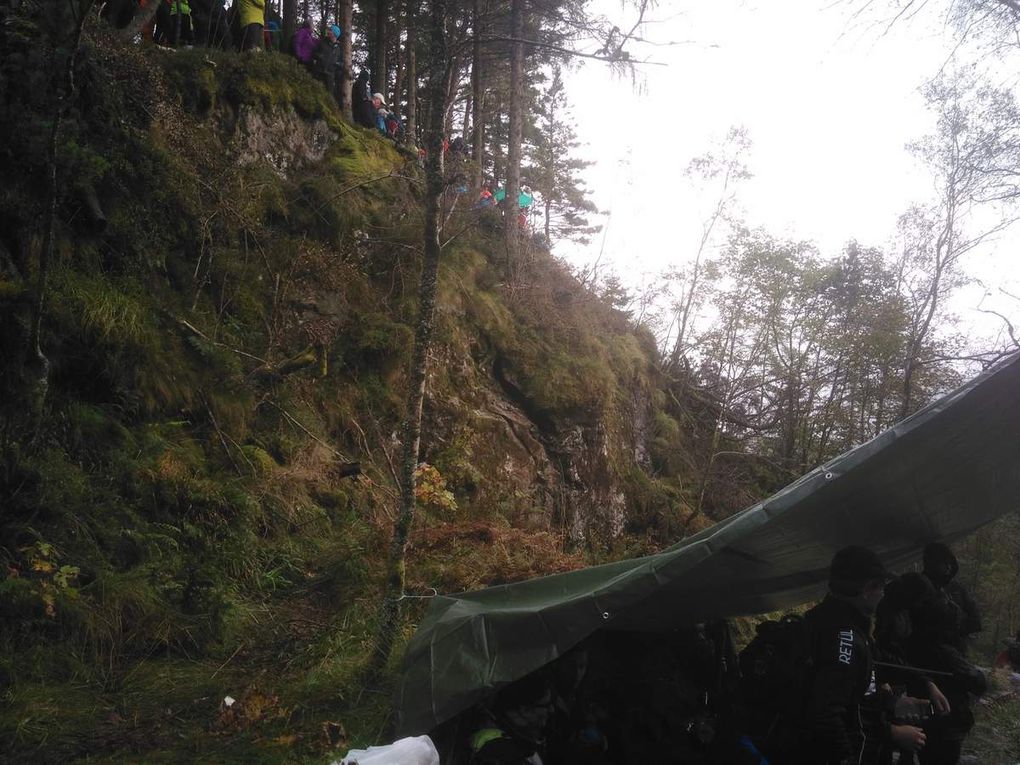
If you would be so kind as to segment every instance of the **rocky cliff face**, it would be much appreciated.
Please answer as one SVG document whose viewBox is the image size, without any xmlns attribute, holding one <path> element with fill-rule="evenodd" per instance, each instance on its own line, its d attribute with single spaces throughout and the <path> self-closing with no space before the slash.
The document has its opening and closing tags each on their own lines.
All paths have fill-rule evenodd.
<svg viewBox="0 0 1020 765">
<path fill-rule="evenodd" d="M 542 357 L 531 368 L 514 362 L 513 350 L 492 350 L 478 359 L 478 348 L 500 344 L 471 322 L 472 310 L 451 313 L 449 320 L 461 324 L 451 335 L 463 343 L 441 345 L 431 362 L 443 371 L 430 377 L 427 408 L 434 413 L 422 444 L 426 460 L 437 459 L 467 515 L 502 516 L 525 529 L 560 532 L 572 548 L 611 542 L 623 536 L 627 523 L 627 495 L 621 474 L 631 467 L 648 468 L 650 399 L 640 390 L 627 389 L 620 381 L 609 402 L 596 399 L 604 393 L 593 389 L 591 401 L 585 399 L 586 380 L 579 377 L 568 382 L 582 393 L 571 411 L 558 411 L 531 395 L 533 376 L 542 377 Z M 266 165 L 283 178 L 294 179 L 320 163 L 339 138 L 323 119 L 301 117 L 291 108 L 266 112 L 243 106 L 236 120 L 219 120 L 227 129 L 225 140 L 242 166 Z M 326 291 L 314 282 L 287 304 L 295 324 L 314 346 L 324 349 L 345 332 L 358 332 L 358 323 L 345 290 Z M 347 256 L 353 260 L 369 260 L 377 248 L 360 230 L 347 243 Z M 473 302 L 479 297 L 470 289 L 461 289 L 456 302 Z M 571 284 L 569 274 L 550 260 L 547 265 L 558 270 L 557 281 Z M 469 266 L 474 274 L 490 265 L 482 252 L 482 258 Z M 600 382 L 616 373 L 609 367 L 598 376 Z M 650 356 L 642 360 L 649 375 L 653 361 Z M 611 364 L 599 353 L 594 363 Z M 395 154 L 394 167 L 405 161 Z M 512 310 L 503 319 L 515 321 Z M 458 218 L 459 226 L 472 221 Z"/>
<path fill-rule="evenodd" d="M 243 166 L 264 162 L 283 177 L 322 161 L 327 151 L 339 138 L 324 119 L 301 118 L 292 107 L 277 108 L 268 113 L 257 107 L 243 106 L 240 110 L 233 128 L 229 144 L 236 157 L 237 163 Z"/>
</svg>

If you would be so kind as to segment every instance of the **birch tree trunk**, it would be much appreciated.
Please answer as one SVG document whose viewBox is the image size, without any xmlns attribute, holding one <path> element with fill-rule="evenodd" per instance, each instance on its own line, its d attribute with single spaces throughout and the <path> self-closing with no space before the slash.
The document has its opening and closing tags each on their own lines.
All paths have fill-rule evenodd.
<svg viewBox="0 0 1020 765">
<path fill-rule="evenodd" d="M 398 631 L 399 603 L 404 591 L 406 547 L 416 507 L 415 476 L 420 450 L 422 413 L 426 384 L 428 356 L 432 340 L 440 253 L 441 204 L 444 187 L 443 127 L 447 95 L 447 46 L 445 25 L 447 0 L 430 0 L 429 101 L 429 119 L 425 139 L 427 152 L 424 209 L 424 242 L 417 325 L 409 379 L 408 396 L 402 433 L 403 450 L 400 467 L 400 506 L 390 547 L 384 596 L 380 609 L 375 653 L 370 668 L 370 677 L 378 677 L 389 657 Z"/>
<path fill-rule="evenodd" d="M 45 311 L 49 269 L 53 259 L 55 248 L 57 209 L 60 195 L 58 167 L 59 140 L 64 119 L 75 97 L 76 87 L 75 80 L 76 66 L 85 27 L 91 17 L 94 4 L 93 0 L 77 3 L 72 0 L 69 4 L 70 9 L 78 13 L 72 39 L 68 41 L 70 49 L 57 84 L 48 144 L 47 169 L 47 193 L 45 211 L 45 227 L 42 245 L 39 252 L 28 342 L 24 364 L 24 370 L 29 386 L 34 415 L 41 416 L 41 410 L 48 388 L 49 360 L 42 351 L 41 326 Z"/>
</svg>

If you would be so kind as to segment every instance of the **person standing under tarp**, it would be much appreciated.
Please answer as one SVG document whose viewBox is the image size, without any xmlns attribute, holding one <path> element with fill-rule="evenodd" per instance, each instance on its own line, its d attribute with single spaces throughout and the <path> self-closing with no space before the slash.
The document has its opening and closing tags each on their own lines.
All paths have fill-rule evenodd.
<svg viewBox="0 0 1020 765">
<path fill-rule="evenodd" d="M 864 762 L 865 750 L 874 751 L 873 741 L 913 751 L 923 748 L 926 740 L 925 732 L 917 726 L 891 724 L 885 713 L 887 694 L 875 684 L 871 630 L 871 618 L 883 596 L 886 581 L 892 578 L 874 552 L 864 547 L 852 546 L 838 550 L 831 563 L 829 577 L 829 593 L 821 603 L 808 611 L 804 618 L 809 648 L 809 665 L 804 721 L 807 739 L 798 761 L 803 765 L 841 765 Z"/>
<path fill-rule="evenodd" d="M 957 635 L 954 643 L 961 652 L 966 654 L 969 642 L 973 636 L 983 629 L 977 605 L 964 585 L 958 580 L 959 564 L 951 549 L 946 545 L 939 543 L 931 543 L 925 547 L 923 555 L 923 573 L 936 589 L 940 590 L 957 615 Z"/>
<path fill-rule="evenodd" d="M 906 659 L 913 665 L 948 674 L 938 682 L 949 702 L 949 714 L 935 719 L 929 729 L 929 745 L 919 755 L 920 765 L 955 765 L 959 759 L 963 743 L 974 723 L 970 695 L 982 695 L 988 687 L 985 677 L 965 656 L 966 636 L 981 629 L 976 607 L 962 587 L 952 585 L 959 568 L 956 557 L 946 545 L 934 542 L 925 547 L 923 577 L 929 581 L 932 588 L 910 608 L 911 634 L 905 645 Z M 953 594 L 962 601 L 965 596 L 967 605 L 962 605 L 954 599 Z"/>
</svg>

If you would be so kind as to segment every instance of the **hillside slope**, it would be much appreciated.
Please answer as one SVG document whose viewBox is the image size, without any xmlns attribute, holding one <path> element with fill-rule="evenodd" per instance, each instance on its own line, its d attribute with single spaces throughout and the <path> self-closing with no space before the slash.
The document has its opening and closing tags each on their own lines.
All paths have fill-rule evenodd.
<svg viewBox="0 0 1020 765">
<path fill-rule="evenodd" d="M 25 15 L 4 26 L 3 186 L 0 190 L 0 395 L 0 549 L 6 572 L 0 583 L 0 740 L 12 760 L 175 761 L 180 759 L 318 761 L 336 746 L 375 739 L 387 726 L 387 689 L 360 689 L 356 681 L 368 648 L 396 498 L 394 472 L 419 265 L 421 177 L 415 156 L 344 122 L 320 85 L 288 57 L 166 51 L 123 44 L 98 30 L 87 36 L 77 74 L 78 96 L 64 123 L 58 154 L 61 191 L 40 346 L 50 368 L 43 399 L 25 362 L 44 220 L 51 90 L 40 61 L 52 54 L 34 21 Z M 512 285 L 503 282 L 497 218 L 449 195 L 436 344 L 428 383 L 418 516 L 407 570 L 415 592 L 454 591 L 533 576 L 654 548 L 710 521 L 692 512 L 691 459 L 706 436 L 697 404 L 680 410 L 659 379 L 653 341 L 536 244 Z M 751 496 L 730 488 L 707 502 L 719 515 L 736 509 Z M 408 599 L 408 634 L 424 601 Z"/>
</svg>

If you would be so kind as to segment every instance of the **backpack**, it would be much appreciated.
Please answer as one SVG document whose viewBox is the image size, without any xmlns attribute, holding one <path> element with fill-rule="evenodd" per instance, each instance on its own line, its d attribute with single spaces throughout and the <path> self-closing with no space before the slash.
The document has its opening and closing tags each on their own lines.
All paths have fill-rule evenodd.
<svg viewBox="0 0 1020 765">
<path fill-rule="evenodd" d="M 385 122 L 388 135 L 395 140 L 399 139 L 403 133 L 403 126 L 401 121 L 395 114 L 391 113 L 385 118 Z"/>
<path fill-rule="evenodd" d="M 768 620 L 757 625 L 755 638 L 739 653 L 738 661 L 741 675 L 738 690 L 743 730 L 766 755 L 796 746 L 798 739 L 811 662 L 810 639 L 803 615 L 788 614 L 777 620 Z"/>
</svg>

